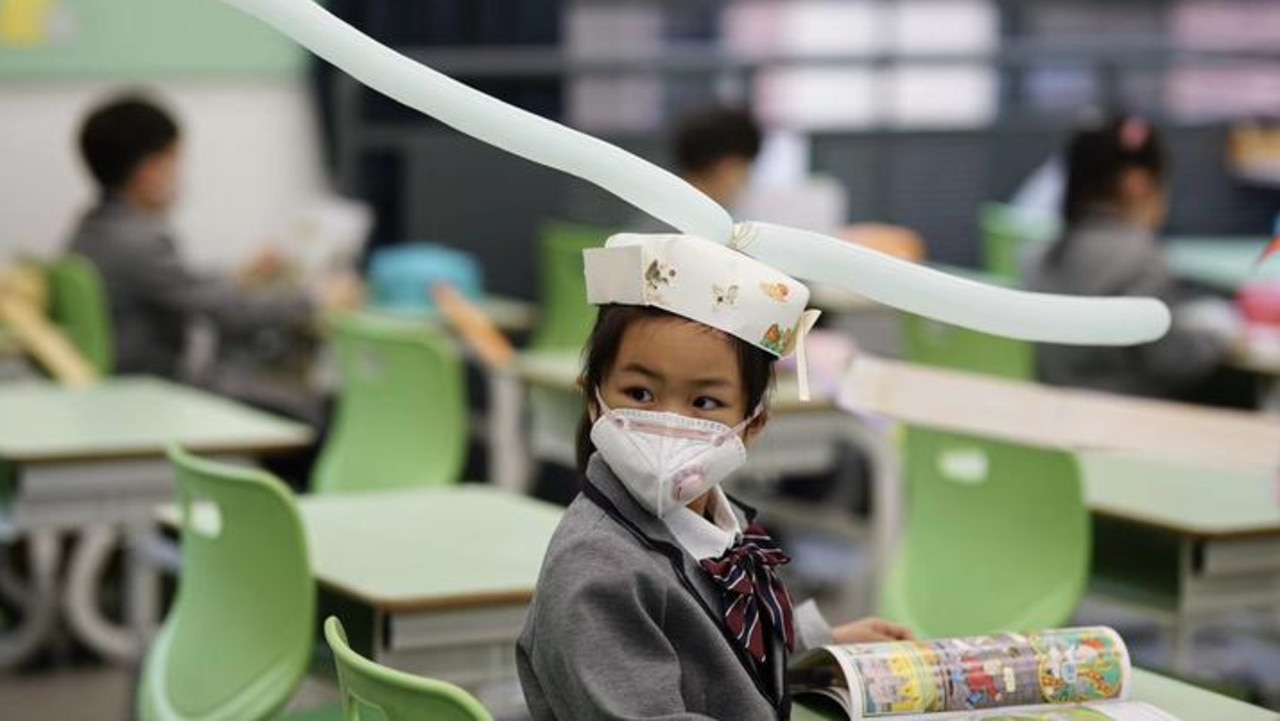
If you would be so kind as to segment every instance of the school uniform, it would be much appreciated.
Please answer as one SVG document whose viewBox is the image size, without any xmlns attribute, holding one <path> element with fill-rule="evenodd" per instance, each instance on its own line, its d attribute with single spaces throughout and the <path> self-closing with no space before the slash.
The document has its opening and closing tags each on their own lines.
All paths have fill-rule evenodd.
<svg viewBox="0 0 1280 721">
<path fill-rule="evenodd" d="M 89 259 L 101 275 L 113 322 L 116 372 L 123 374 L 146 374 L 176 378 L 185 348 L 187 323 L 194 317 L 208 318 L 224 331 L 243 332 L 276 326 L 300 326 L 313 318 L 313 303 L 303 294 L 248 295 L 228 282 L 192 273 L 180 260 L 169 225 L 160 217 L 138 212 L 121 199 L 109 198 L 85 213 L 73 235 L 71 250 Z"/>
<path fill-rule="evenodd" d="M 711 510 L 715 524 L 683 507 L 661 519 L 638 504 L 598 453 L 589 462 L 583 493 L 570 505 L 550 543 L 539 578 L 537 592 L 518 643 L 517 663 L 524 694 L 535 721 L 578 719 L 730 719 L 743 721 L 788 718 L 791 704 L 783 679 L 789 652 L 778 633 L 769 627 L 767 661 L 758 664 L 728 630 L 722 605 L 723 590 L 699 562 L 720 556 L 737 541 L 755 511 L 731 502 L 719 488 L 714 489 Z M 831 629 L 811 602 L 794 608 L 795 650 L 831 643 Z"/>
<path fill-rule="evenodd" d="M 1174 397 L 1212 374 L 1228 353 L 1228 344 L 1216 334 L 1188 325 L 1178 314 L 1179 289 L 1153 234 L 1099 211 L 1073 229 L 1064 253 L 1055 259 L 1052 250 L 1041 255 L 1030 270 L 1027 286 L 1031 291 L 1092 296 L 1151 296 L 1175 306 L 1172 325 L 1166 335 L 1155 342 L 1136 346 L 1075 346 L 1043 344 L 1037 348 L 1037 372 L 1041 381 L 1055 385 L 1079 387 L 1124 394 L 1157 397 Z"/>
</svg>

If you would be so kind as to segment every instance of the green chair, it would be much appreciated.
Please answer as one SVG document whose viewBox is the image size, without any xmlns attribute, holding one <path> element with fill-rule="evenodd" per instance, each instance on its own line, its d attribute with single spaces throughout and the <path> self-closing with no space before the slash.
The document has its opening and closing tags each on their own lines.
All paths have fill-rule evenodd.
<svg viewBox="0 0 1280 721">
<path fill-rule="evenodd" d="M 984 264 L 987 272 L 1013 282 L 1020 280 L 1022 255 L 1028 244 L 1050 242 L 1059 231 L 1058 223 L 1032 220 L 1020 215 L 1015 208 L 1003 204 L 989 203 L 981 207 L 979 221 L 984 253 Z"/>
<path fill-rule="evenodd" d="M 330 616 L 325 623 L 325 635 L 334 655 L 341 692 L 345 721 L 464 721 L 492 721 L 490 715 L 475 698 L 460 688 L 448 683 L 416 676 L 382 666 L 361 656 L 349 647 L 343 627 L 338 618 Z"/>
<path fill-rule="evenodd" d="M 69 255 L 50 265 L 47 270 L 49 284 L 51 317 L 97 372 L 104 377 L 113 373 L 114 361 L 113 330 L 108 301 L 101 278 L 95 266 L 89 260 L 77 255 Z"/>
<path fill-rule="evenodd" d="M 315 492 L 367 491 L 437 486 L 456 483 L 464 471 L 468 439 L 468 418 L 464 366 L 449 341 L 424 324 L 365 316 L 352 316 L 336 323 L 334 334 L 341 384 L 334 422 L 311 481 Z"/>
<path fill-rule="evenodd" d="M 1035 380 L 1035 346 L 1031 342 L 990 335 L 914 315 L 902 313 L 902 354 L 904 359 L 914 363 L 1017 380 Z"/>
<path fill-rule="evenodd" d="M 905 476 L 909 495 L 905 534 L 883 590 L 881 612 L 925 637 L 959 636 L 1056 627 L 1070 620 L 1083 597 L 1088 579 L 1091 546 L 1090 521 L 1075 457 L 1067 453 L 912 427 L 904 437 Z"/>
<path fill-rule="evenodd" d="M 539 327 L 530 342 L 531 350 L 561 350 L 580 351 L 594 326 L 597 310 L 587 302 L 583 257 L 584 249 L 603 246 L 605 241 L 614 231 L 550 221 L 540 229 L 539 270 L 541 307 Z"/>
<path fill-rule="evenodd" d="M 205 461 L 172 446 L 168 455 L 176 467 L 177 491 L 182 510 L 181 545 L 184 562 L 173 607 L 145 660 L 138 697 L 139 717 L 144 721 L 251 721 L 272 717 L 290 699 L 309 666 L 313 646 L 315 594 L 303 527 L 291 493 L 281 482 L 265 472 Z"/>
</svg>

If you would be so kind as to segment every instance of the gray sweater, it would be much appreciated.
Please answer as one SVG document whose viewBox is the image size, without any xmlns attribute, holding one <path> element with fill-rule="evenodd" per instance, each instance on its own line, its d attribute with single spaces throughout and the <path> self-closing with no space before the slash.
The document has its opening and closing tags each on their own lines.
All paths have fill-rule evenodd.
<svg viewBox="0 0 1280 721">
<path fill-rule="evenodd" d="M 92 261 L 102 277 L 114 327 L 115 371 L 122 374 L 139 373 L 175 378 L 185 346 L 187 322 L 194 317 L 207 317 L 223 330 L 246 332 L 275 325 L 298 325 L 310 319 L 313 311 L 310 301 L 303 295 L 247 295 L 228 282 L 195 274 L 182 263 L 167 226 L 162 219 L 135 211 L 121 200 L 107 200 L 88 211 L 75 230 L 70 249 Z"/>
<path fill-rule="evenodd" d="M 1222 360 L 1229 348 L 1213 334 L 1186 326 L 1174 308 L 1173 324 L 1167 335 L 1153 343 L 1132 347 L 1041 345 L 1037 350 L 1038 376 L 1046 383 L 1142 396 L 1168 397 L 1177 394 L 1210 374 Z M 1049 250 L 1038 258 L 1028 275 L 1028 287 L 1035 291 L 1094 296 L 1154 296 L 1175 307 L 1178 300 L 1178 288 L 1156 239 L 1149 233 L 1101 214 L 1079 225 L 1062 241 L 1070 244 L 1054 263 Z"/>
<path fill-rule="evenodd" d="M 775 639 L 769 675 L 751 671 L 723 631 L 717 588 L 659 520 L 636 503 L 598 454 L 592 457 L 587 474 L 590 488 L 570 505 L 553 537 L 545 557 L 534 600 L 517 647 L 517 664 L 523 690 L 534 721 L 632 719 L 752 721 L 785 717 L 790 707 L 784 689 L 785 648 Z M 797 645 L 808 648 L 830 642 L 831 631 L 810 603 L 796 608 Z"/>
</svg>

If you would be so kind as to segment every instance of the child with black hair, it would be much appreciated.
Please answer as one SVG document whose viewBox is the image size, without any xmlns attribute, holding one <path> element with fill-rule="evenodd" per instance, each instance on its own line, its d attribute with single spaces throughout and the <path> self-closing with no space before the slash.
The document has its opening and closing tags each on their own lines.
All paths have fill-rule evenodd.
<svg viewBox="0 0 1280 721">
<path fill-rule="evenodd" d="M 181 262 L 167 216 L 176 203 L 181 153 L 180 130 L 173 117 L 152 100 L 134 94 L 109 101 L 91 112 L 80 130 L 79 149 L 99 191 L 95 205 L 86 212 L 75 229 L 70 249 L 94 263 L 103 280 L 113 323 L 116 372 L 176 377 L 185 347 L 187 322 L 194 317 L 206 317 L 222 328 L 242 332 L 277 326 L 302 326 L 314 321 L 318 310 L 354 307 L 360 296 L 358 280 L 345 277 L 331 279 L 317 300 L 302 294 L 249 294 L 231 281 L 197 275 Z M 266 254 L 253 264 L 263 272 L 274 260 Z"/>
<path fill-rule="evenodd" d="M 723 207 L 733 207 L 748 184 L 752 165 L 760 152 L 762 141 L 762 131 L 756 120 L 746 110 L 724 107 L 713 107 L 686 114 L 676 122 L 672 144 L 672 150 L 678 171 L 685 180 Z"/>
<path fill-rule="evenodd" d="M 1135 347 L 1041 345 L 1037 353 L 1038 374 L 1043 382 L 1127 394 L 1239 406 L 1253 403 L 1248 381 L 1223 369 L 1222 364 L 1240 329 L 1224 305 L 1208 298 L 1192 304 L 1179 303 L 1179 290 L 1156 238 L 1168 210 L 1168 160 L 1159 134 L 1151 124 L 1137 116 L 1121 116 L 1076 132 L 1069 144 L 1065 159 L 1067 177 L 1062 212 L 1066 226 L 1060 238 L 1048 247 L 1028 276 L 1030 290 L 1093 296 L 1153 296 L 1168 302 L 1175 312 L 1170 332 L 1157 342 Z"/>
<path fill-rule="evenodd" d="M 808 330 L 813 317 L 804 311 L 809 291 L 796 281 L 732 249 L 691 236 L 623 234 L 586 253 L 587 297 L 601 308 L 587 348 L 581 386 L 588 406 L 577 445 L 584 478 L 583 492 L 569 507 L 549 546 L 517 654 L 521 682 L 534 719 L 786 719 L 791 707 L 783 677 L 790 651 L 827 644 L 909 639 L 906 628 L 870 618 L 831 630 L 811 602 L 794 608 L 775 568 L 789 560 L 754 520 L 755 512 L 731 499 L 718 485 L 746 460 L 746 450 L 767 422 L 767 399 L 776 359 L 790 354 Z"/>
</svg>

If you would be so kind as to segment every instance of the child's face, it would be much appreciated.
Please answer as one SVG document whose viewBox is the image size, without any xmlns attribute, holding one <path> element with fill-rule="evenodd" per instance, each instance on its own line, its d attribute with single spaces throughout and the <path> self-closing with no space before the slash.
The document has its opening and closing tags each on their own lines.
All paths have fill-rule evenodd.
<svg viewBox="0 0 1280 721">
<path fill-rule="evenodd" d="M 150 156 L 140 163 L 130 180 L 129 195 L 139 204 L 147 210 L 154 212 L 163 212 L 172 207 L 177 197 L 179 184 L 180 150 L 176 142 L 164 151 Z"/>
<path fill-rule="evenodd" d="M 600 392 L 609 408 L 629 408 L 666 412 L 716 421 L 732 427 L 741 422 L 749 414 L 734 344 L 724 333 L 697 323 L 674 318 L 652 318 L 634 322 L 624 332 L 615 361 L 602 381 Z"/>
<path fill-rule="evenodd" d="M 1161 180 L 1145 169 L 1134 168 L 1127 171 L 1121 176 L 1119 187 L 1120 201 L 1128 214 L 1138 225 L 1155 232 L 1165 223 L 1168 210 L 1167 190 Z"/>
</svg>

